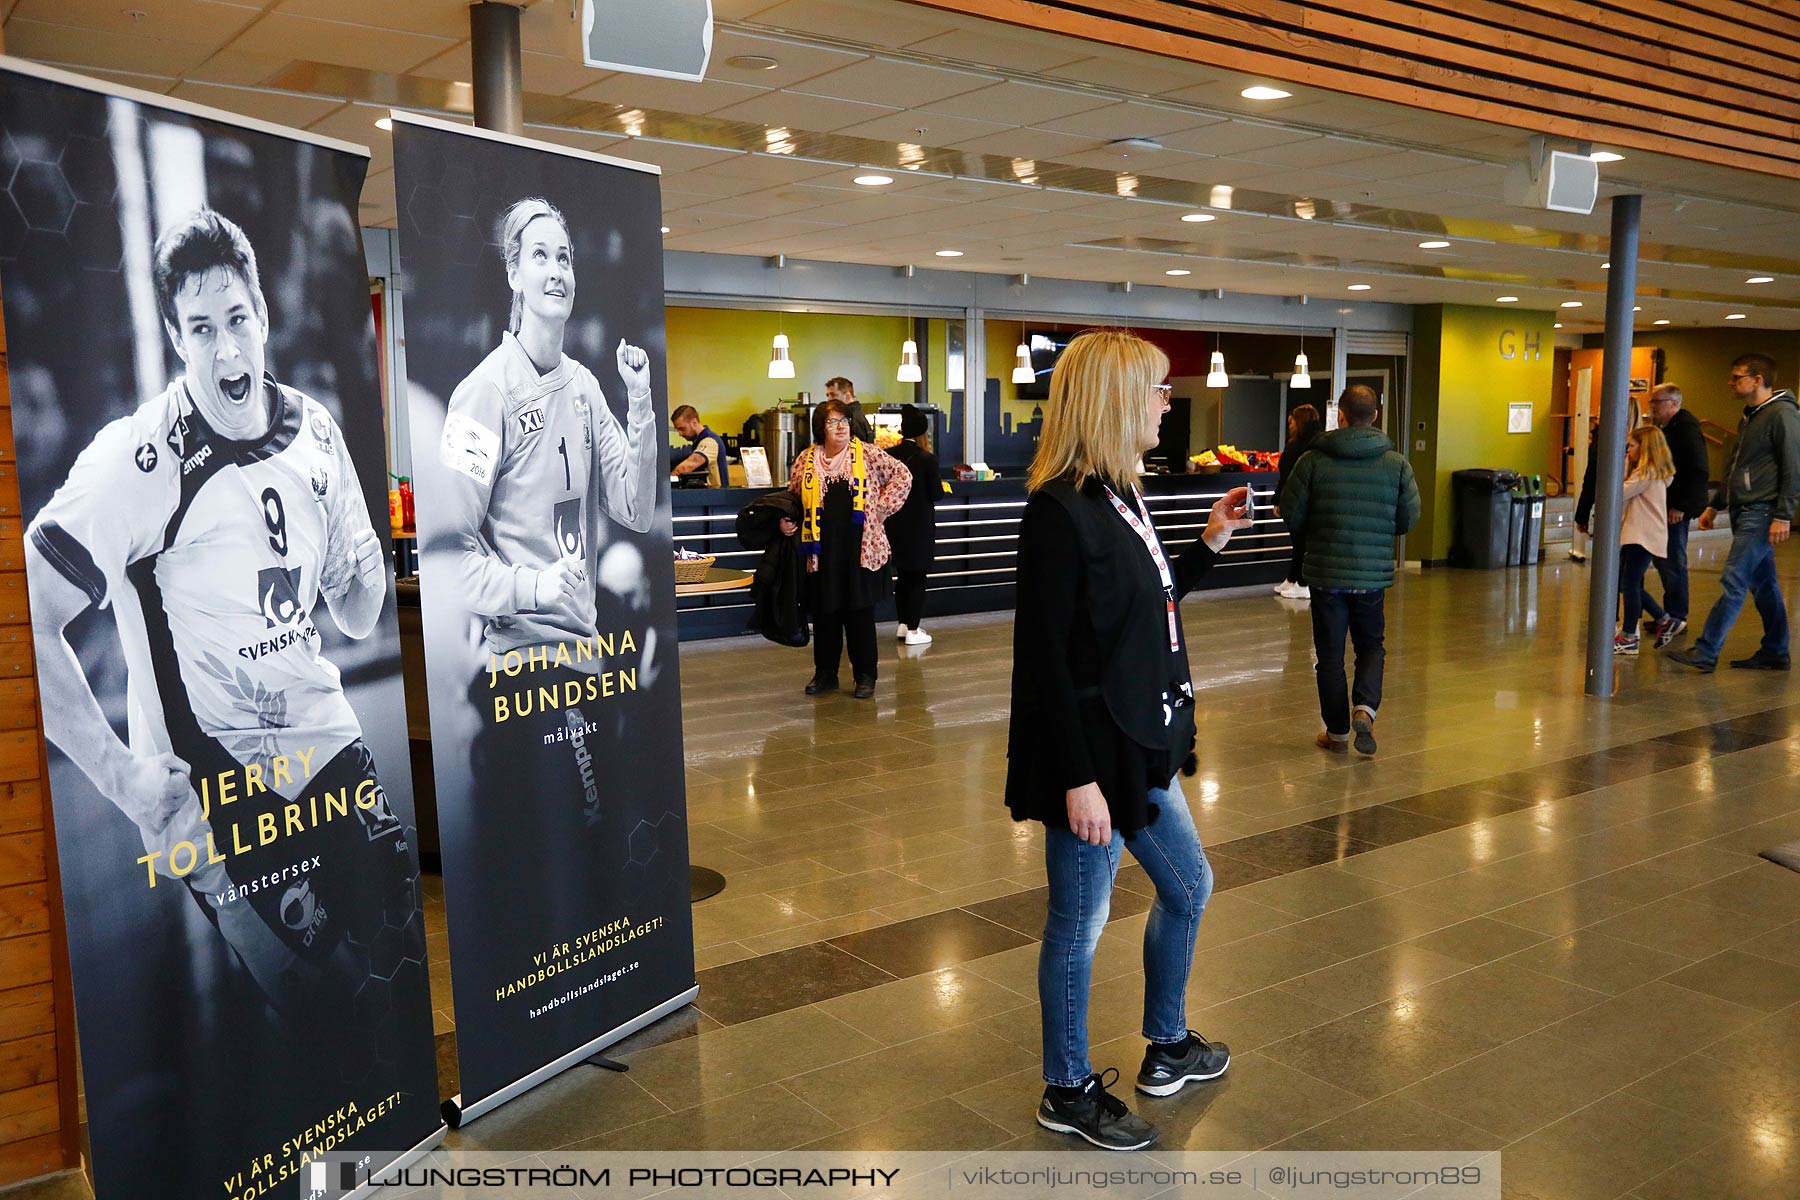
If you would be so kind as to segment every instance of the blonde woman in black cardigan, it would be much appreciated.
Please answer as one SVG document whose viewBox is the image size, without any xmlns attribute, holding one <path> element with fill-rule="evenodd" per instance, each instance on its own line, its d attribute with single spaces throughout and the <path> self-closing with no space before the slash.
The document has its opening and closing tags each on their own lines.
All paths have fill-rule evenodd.
<svg viewBox="0 0 1800 1200">
<path fill-rule="evenodd" d="M 1150 1043 L 1135 1086 L 1158 1098 L 1225 1073 L 1230 1052 L 1186 1027 L 1185 995 L 1198 925 L 1213 879 L 1176 775 L 1194 744 L 1193 695 L 1178 601 L 1209 570 L 1234 530 L 1247 527 L 1244 489 L 1234 489 L 1213 505 L 1201 540 L 1174 557 L 1157 536 L 1137 481 L 1142 455 L 1157 444 L 1161 416 L 1168 410 L 1167 357 L 1153 345 L 1124 331 L 1102 330 L 1077 336 L 1057 363 L 1020 532 L 1007 802 L 1015 819 L 1044 822 L 1050 909 L 1038 969 L 1046 1088 L 1036 1116 L 1041 1125 L 1117 1151 L 1152 1145 L 1156 1131 L 1107 1090 L 1118 1074 L 1094 1075 L 1087 1053 L 1087 1007 L 1092 962 L 1123 851 L 1129 849 L 1157 888 L 1145 933 L 1145 1036 Z"/>
</svg>

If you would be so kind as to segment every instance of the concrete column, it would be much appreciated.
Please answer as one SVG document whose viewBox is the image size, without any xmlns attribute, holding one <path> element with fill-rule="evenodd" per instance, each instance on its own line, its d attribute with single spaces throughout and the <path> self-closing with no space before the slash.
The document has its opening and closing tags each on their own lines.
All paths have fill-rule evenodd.
<svg viewBox="0 0 1800 1200">
<path fill-rule="evenodd" d="M 1617 611 L 1625 446 L 1635 415 L 1629 392 L 1641 195 L 1618 195 L 1612 200 L 1603 373 L 1601 389 L 1602 409 L 1597 448 L 1595 506 L 1591 520 L 1590 585 L 1586 647 L 1585 694 L 1608 699 L 1614 694 L 1614 656 L 1612 646 Z"/>
</svg>

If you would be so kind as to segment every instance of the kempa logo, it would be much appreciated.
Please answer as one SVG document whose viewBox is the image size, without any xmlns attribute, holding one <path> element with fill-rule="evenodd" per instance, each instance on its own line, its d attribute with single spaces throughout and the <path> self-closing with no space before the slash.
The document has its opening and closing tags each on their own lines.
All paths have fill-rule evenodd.
<svg viewBox="0 0 1800 1200">
<path fill-rule="evenodd" d="M 184 477 L 206 463 L 212 455 L 214 449 L 209 445 L 204 445 L 193 455 L 182 460 L 182 473 Z"/>
<path fill-rule="evenodd" d="M 581 518 L 583 501 L 578 497 L 556 503 L 553 509 L 553 532 L 559 553 L 564 556 L 584 556 L 585 548 Z"/>
<path fill-rule="evenodd" d="M 148 473 L 154 470 L 158 461 L 158 455 L 155 446 L 147 442 L 139 446 L 134 455 L 134 460 L 141 472 Z"/>
</svg>

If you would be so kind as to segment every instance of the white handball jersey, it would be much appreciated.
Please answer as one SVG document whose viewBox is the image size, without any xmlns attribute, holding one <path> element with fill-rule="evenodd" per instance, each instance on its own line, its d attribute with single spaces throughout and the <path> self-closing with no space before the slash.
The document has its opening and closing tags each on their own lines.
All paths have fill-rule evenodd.
<svg viewBox="0 0 1800 1200">
<path fill-rule="evenodd" d="M 600 512 L 633 531 L 646 531 L 653 520 L 662 449 L 648 392 L 628 397 L 627 428 L 614 416 L 594 374 L 565 354 L 551 372 L 540 374 L 515 336 L 509 333 L 452 393 L 440 446 L 446 495 L 429 497 L 422 517 L 453 544 L 459 597 L 483 622 L 484 643 L 494 653 L 596 635 L 596 608 L 592 590 L 601 548 Z M 590 585 L 570 611 L 529 612 L 535 575 L 562 557 L 577 557 L 586 565 Z"/>
<path fill-rule="evenodd" d="M 30 536 L 43 557 L 99 607 L 111 607 L 128 667 L 130 746 L 145 755 L 172 749 L 199 774 L 228 759 L 244 765 L 305 751 L 316 771 L 361 733 L 334 666 L 322 656 L 313 611 L 320 595 L 339 601 L 354 578 L 353 534 L 372 527 L 359 482 L 334 420 L 318 402 L 265 376 L 262 393 L 276 413 L 271 431 L 258 442 L 233 442 L 212 430 L 179 380 L 134 413 L 107 424 L 79 456 L 66 481 L 33 521 Z"/>
</svg>

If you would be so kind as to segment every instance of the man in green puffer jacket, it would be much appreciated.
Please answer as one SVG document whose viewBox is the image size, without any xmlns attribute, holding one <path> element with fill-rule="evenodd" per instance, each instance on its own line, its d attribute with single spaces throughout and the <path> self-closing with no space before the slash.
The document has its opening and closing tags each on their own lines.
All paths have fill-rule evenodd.
<svg viewBox="0 0 1800 1200">
<path fill-rule="evenodd" d="M 1371 388 L 1357 384 L 1346 389 L 1339 400 L 1340 428 L 1319 436 L 1294 469 L 1278 500 L 1282 518 L 1291 530 L 1305 537 L 1303 575 L 1310 587 L 1318 688 L 1325 729 L 1316 740 L 1323 750 L 1346 753 L 1353 731 L 1357 751 L 1370 756 L 1377 750 L 1373 729 L 1380 702 L 1384 663 L 1385 591 L 1394 583 L 1395 539 L 1411 530 L 1421 512 L 1420 496 L 1411 466 L 1375 424 L 1380 414 L 1379 398 Z M 1355 649 L 1354 694 L 1347 686 L 1344 662 L 1346 634 Z"/>
</svg>

